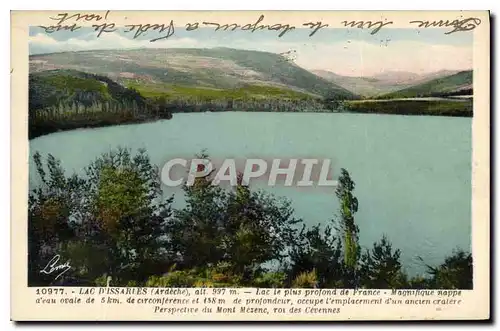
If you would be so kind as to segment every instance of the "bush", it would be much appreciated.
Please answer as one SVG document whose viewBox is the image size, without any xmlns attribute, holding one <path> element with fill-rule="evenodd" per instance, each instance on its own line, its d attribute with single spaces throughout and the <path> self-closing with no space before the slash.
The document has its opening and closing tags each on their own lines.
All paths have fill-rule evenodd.
<svg viewBox="0 0 500 331">
<path fill-rule="evenodd" d="M 256 279 L 252 282 L 254 287 L 265 288 L 279 288 L 284 287 L 285 282 L 287 277 L 285 273 L 281 272 L 267 272 L 255 278 Z"/>
<path fill-rule="evenodd" d="M 313 271 L 308 272 L 304 272 L 300 274 L 293 280 L 292 285 L 293 288 L 316 288 L 317 286 L 318 281 L 317 274 L 315 269 L 311 270 Z"/>
<path fill-rule="evenodd" d="M 146 282 L 145 286 L 148 287 L 192 287 L 197 281 L 196 277 L 189 272 L 183 271 L 174 271 L 162 276 L 151 276 Z"/>
</svg>

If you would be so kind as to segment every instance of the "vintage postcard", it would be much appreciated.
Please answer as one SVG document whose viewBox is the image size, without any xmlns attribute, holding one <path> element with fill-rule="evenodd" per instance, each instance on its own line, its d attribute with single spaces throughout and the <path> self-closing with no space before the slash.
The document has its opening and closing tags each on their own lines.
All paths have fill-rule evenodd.
<svg viewBox="0 0 500 331">
<path fill-rule="evenodd" d="M 16 321 L 51 320 L 161 321 L 440 320 L 490 319 L 490 85 L 490 29 L 488 11 L 397 12 L 250 11 L 246 12 L 120 11 L 71 12 L 63 11 L 12 11 L 11 79 L 12 83 L 12 231 L 11 318 Z"/>
</svg>

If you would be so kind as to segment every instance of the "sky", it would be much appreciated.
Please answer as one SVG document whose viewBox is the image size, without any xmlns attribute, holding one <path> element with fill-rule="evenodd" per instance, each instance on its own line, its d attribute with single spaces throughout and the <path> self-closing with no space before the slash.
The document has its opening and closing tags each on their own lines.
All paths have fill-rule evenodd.
<svg viewBox="0 0 500 331">
<path fill-rule="evenodd" d="M 38 27 L 30 28 L 29 47 L 30 55 L 38 54 L 69 51 L 147 48 L 199 48 L 228 47 L 241 49 L 256 50 L 278 53 L 294 51 L 295 64 L 309 70 L 325 70 L 348 76 L 371 76 L 390 71 L 402 71 L 422 74 L 445 70 L 466 70 L 472 68 L 472 32 L 462 32 L 446 35 L 447 29 L 405 29 L 383 28 L 375 35 L 370 34 L 370 30 L 355 28 L 332 29 L 326 28 L 320 30 L 313 36 L 309 38 L 310 29 L 298 29 L 288 32 L 282 38 L 278 37 L 279 32 L 261 30 L 253 33 L 248 31 L 221 31 L 215 32 L 213 28 L 201 28 L 190 32 L 177 27 L 173 35 L 166 39 L 150 43 L 151 39 L 162 36 L 153 30 L 134 39 L 134 32 L 126 33 L 124 28 L 111 33 L 104 33 L 97 39 L 97 32 L 89 28 L 82 28 L 73 32 L 63 31 L 48 33 Z"/>
</svg>

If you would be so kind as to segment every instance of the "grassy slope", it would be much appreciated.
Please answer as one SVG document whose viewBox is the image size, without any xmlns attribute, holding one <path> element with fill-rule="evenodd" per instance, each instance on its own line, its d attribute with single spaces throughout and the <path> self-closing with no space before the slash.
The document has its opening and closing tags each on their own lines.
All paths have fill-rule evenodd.
<svg viewBox="0 0 500 331">
<path fill-rule="evenodd" d="M 457 73 L 456 71 L 443 70 L 426 74 L 417 74 L 413 73 L 396 71 L 392 72 L 384 72 L 384 73 L 369 77 L 355 77 L 339 75 L 333 72 L 322 70 L 315 70 L 314 73 L 323 78 L 356 94 L 365 97 L 371 98 L 387 94 L 426 83 L 435 79 L 453 75 Z"/>
<path fill-rule="evenodd" d="M 153 98 L 158 97 L 165 97 L 169 99 L 188 97 L 206 101 L 210 100 L 229 99 L 243 100 L 251 98 L 274 99 L 272 98 L 295 99 L 309 99 L 314 98 L 309 94 L 303 93 L 288 89 L 271 86 L 253 85 L 249 85 L 242 87 L 231 89 L 222 89 L 194 87 L 170 84 L 147 84 L 130 81 L 126 81 L 125 85 L 138 91 L 144 96 Z"/>
<path fill-rule="evenodd" d="M 229 59 L 235 62 L 239 66 L 251 69 L 257 72 L 266 73 L 270 81 L 277 82 L 290 86 L 296 87 L 303 90 L 326 97 L 353 98 L 354 94 L 341 87 L 337 86 L 298 66 L 288 61 L 285 61 L 280 55 L 267 52 L 240 50 L 227 48 L 214 48 L 216 49 L 202 50 L 201 53 L 199 49 L 181 50 L 181 51 L 191 55 L 200 54 L 207 56 Z"/>
<path fill-rule="evenodd" d="M 52 70 L 29 74 L 29 129 L 28 133 L 30 139 L 49 133 L 86 127 L 95 127 L 140 122 L 151 119 L 153 115 L 157 118 L 168 117 L 168 114 L 157 113 L 151 114 L 148 109 L 145 98 L 136 91 L 128 89 L 106 77 L 72 70 Z"/>
<path fill-rule="evenodd" d="M 54 106 L 60 103 L 72 103 L 89 105 L 95 102 L 111 102 L 115 101 L 119 102 L 125 99 L 131 100 L 133 99 L 142 104 L 145 99 L 133 91 L 128 89 L 105 77 L 94 75 L 73 70 L 51 70 L 29 74 L 29 108 L 31 111 Z"/>
<path fill-rule="evenodd" d="M 195 99 L 201 101 L 228 99 L 244 100 L 249 99 L 316 99 L 312 95 L 280 87 L 272 86 L 250 85 L 226 90 L 220 89 L 185 86 L 165 83 L 161 84 L 141 83 L 131 80 L 124 80 L 126 87 L 118 84 L 109 79 L 102 81 L 103 77 L 73 70 L 67 70 L 61 69 L 32 73 L 29 78 L 30 98 L 30 109 L 35 110 L 57 105 L 61 102 L 65 103 L 88 104 L 95 102 L 118 101 L 125 95 L 133 93 L 131 89 L 139 92 L 141 96 L 148 98 L 165 97 L 169 99 Z M 110 89 L 110 83 L 116 88 Z M 117 89 L 122 90 L 116 94 Z"/>
<path fill-rule="evenodd" d="M 323 70 L 318 70 L 313 72 L 321 77 L 358 95 L 361 95 L 367 97 L 373 97 L 377 95 L 388 93 L 400 89 L 402 86 L 395 84 L 388 84 L 383 81 L 376 78 L 370 77 L 354 77 L 338 75 L 332 72 L 327 71 Z M 409 87 L 408 83 L 402 87 Z"/>
<path fill-rule="evenodd" d="M 460 91 L 462 89 L 471 89 L 472 83 L 472 71 L 463 71 L 456 74 L 441 78 L 435 79 L 425 83 L 417 85 L 394 92 L 383 95 L 381 98 L 405 98 L 418 97 L 441 96 Z"/>
<path fill-rule="evenodd" d="M 115 50 L 75 52 L 49 54 L 30 56 L 32 70 L 42 70 L 47 67 L 64 68 L 70 68 L 109 76 L 119 80 L 128 78 L 119 75 L 126 72 L 139 76 L 138 83 L 146 82 L 150 85 L 157 85 L 171 84 L 192 87 L 201 87 L 221 89 L 231 89 L 243 87 L 247 85 L 271 85 L 282 88 L 324 97 L 344 99 L 355 98 L 354 94 L 286 60 L 282 56 L 273 53 L 225 48 L 199 49 L 161 49 Z M 253 72 L 250 76 L 244 72 Z"/>
</svg>

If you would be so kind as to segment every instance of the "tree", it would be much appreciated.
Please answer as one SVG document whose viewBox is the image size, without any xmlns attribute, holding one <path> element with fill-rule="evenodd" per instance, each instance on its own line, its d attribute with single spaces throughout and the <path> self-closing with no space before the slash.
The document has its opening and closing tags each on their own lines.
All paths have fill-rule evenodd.
<svg viewBox="0 0 500 331">
<path fill-rule="evenodd" d="M 341 242 L 334 236 L 332 227 L 328 226 L 321 232 L 320 225 L 313 226 L 311 229 L 306 229 L 305 224 L 296 238 L 295 243 L 292 248 L 290 253 L 291 267 L 290 274 L 292 279 L 303 273 L 315 269 L 317 274 L 318 286 L 322 288 L 333 287 L 341 287 L 344 283 L 344 267 L 342 259 L 342 255 Z"/>
<path fill-rule="evenodd" d="M 252 192 L 249 187 L 242 184 L 240 175 L 235 191 L 229 192 L 227 199 L 226 216 L 224 226 L 224 243 L 226 250 L 225 259 L 231 262 L 234 267 L 234 272 L 242 274 L 244 280 L 249 281 L 258 273 L 262 271 L 261 267 L 264 263 L 272 261 L 282 263 L 286 255 L 287 250 L 294 240 L 296 231 L 295 224 L 301 221 L 295 219 L 289 201 L 278 199 L 261 191 Z"/>
<path fill-rule="evenodd" d="M 175 211 L 174 216 L 167 224 L 168 239 L 169 248 L 179 268 L 185 268 L 204 267 L 213 265 L 222 260 L 224 253 L 222 239 L 226 200 L 227 199 L 226 192 L 219 187 L 211 184 L 208 176 L 196 178 L 192 186 L 185 185 L 183 188 L 186 200 L 186 206 L 182 209 Z M 196 158 L 202 159 L 209 157 L 203 153 Z"/>
<path fill-rule="evenodd" d="M 33 155 L 36 172 L 29 178 L 40 182 L 29 192 L 28 217 L 28 282 L 30 286 L 71 285 L 154 286 L 181 286 L 336 287 L 472 289 L 472 255 L 460 250 L 455 252 L 437 267 L 427 266 L 430 277 L 417 277 L 407 280 L 402 270 L 399 250 L 395 249 L 385 236 L 362 254 L 358 239 L 359 233 L 354 217 L 359 204 L 353 193 L 355 185 L 346 170 L 342 169 L 336 193 L 340 203 L 340 217 L 324 227 L 319 224 L 310 228 L 294 217 L 290 201 L 259 191 L 255 191 L 243 184 L 240 176 L 235 187 L 229 190 L 212 184 L 211 177 L 196 178 L 193 185 L 184 187 L 186 202 L 185 208 L 171 210 L 172 198 L 165 198 L 162 193 L 159 173 L 143 149 L 133 156 L 128 149 L 119 148 L 99 157 L 87 167 L 84 175 L 66 176 L 60 162 L 51 155 L 44 161 L 38 152 Z M 61 262 L 70 261 L 71 269 L 57 282 L 53 276 L 39 273 L 56 254 L 61 256 Z M 205 153 L 197 158 L 209 158 Z"/>
<path fill-rule="evenodd" d="M 367 288 L 387 289 L 392 288 L 401 288 L 406 286 L 406 277 L 403 273 L 400 261 L 400 251 L 398 248 L 393 252 L 392 245 L 385 235 L 384 235 L 380 241 L 373 244 L 373 249 L 365 251 L 361 258 L 360 276 L 361 280 L 361 286 Z"/>
<path fill-rule="evenodd" d="M 287 248 L 293 240 L 296 222 L 289 201 L 277 199 L 273 196 L 262 192 L 252 192 L 249 187 L 242 185 L 240 180 L 234 191 L 227 191 L 218 186 L 213 185 L 209 176 L 195 179 L 193 186 L 184 186 L 186 201 L 186 207 L 175 212 L 175 217 L 169 222 L 168 231 L 173 255 L 177 256 L 176 262 L 181 268 L 210 267 L 222 262 L 230 263 L 232 273 L 241 275 L 244 281 L 250 282 L 258 273 L 263 272 L 262 265 L 267 262 L 281 262 L 285 257 Z M 203 154 L 197 158 L 207 158 L 207 154 Z"/>
<path fill-rule="evenodd" d="M 51 246 L 48 255 L 58 253 L 65 259 L 71 260 L 74 266 L 72 271 L 89 282 L 104 274 L 111 276 L 115 285 L 122 284 L 129 280 L 143 281 L 152 273 L 159 272 L 166 265 L 165 234 L 165 223 L 171 212 L 170 206 L 173 199 L 163 199 L 161 191 L 158 169 L 152 165 L 144 150 L 132 157 L 127 149 L 119 149 L 101 156 L 86 169 L 86 176 L 82 178 L 75 176 L 66 178 L 59 162 L 49 155 L 48 164 L 50 178 L 46 179 L 45 172 L 39 155 L 35 154 L 35 162 L 43 183 L 42 187 L 34 190 L 30 196 L 30 265 L 35 270 L 42 264 L 47 262 L 47 254 L 41 256 L 39 252 L 46 251 L 49 243 L 56 243 Z"/>
<path fill-rule="evenodd" d="M 89 190 L 89 206 L 90 214 L 87 219 L 91 226 L 99 230 L 95 234 L 95 245 L 105 244 L 109 251 L 110 261 L 105 272 L 118 280 L 123 279 L 141 281 L 145 280 L 152 272 L 161 270 L 167 262 L 165 246 L 166 223 L 171 214 L 171 205 L 173 198 L 164 200 L 161 189 L 161 184 L 157 167 L 151 164 L 150 160 L 144 149 L 140 150 L 133 158 L 127 149 L 120 148 L 98 158 L 87 170 L 90 185 Z"/>
<path fill-rule="evenodd" d="M 78 176 L 66 177 L 59 161 L 49 154 L 45 165 L 40 154 L 36 152 L 33 157 L 40 185 L 29 193 L 28 202 L 28 282 L 34 285 L 51 284 L 54 277 L 46 277 L 40 272 L 57 252 L 62 243 L 75 237 L 75 223 L 71 216 L 78 211 L 80 194 L 84 183 Z"/>
<path fill-rule="evenodd" d="M 446 257 L 444 263 L 436 267 L 427 266 L 429 273 L 432 277 L 430 281 L 430 285 L 435 288 L 442 289 L 473 289 L 473 267 L 472 254 L 459 249 L 454 251 L 451 256 Z"/>
<path fill-rule="evenodd" d="M 357 287 L 359 281 L 358 268 L 358 264 L 360 256 L 359 233 L 359 229 L 355 222 L 354 215 L 358 210 L 358 200 L 352 193 L 355 187 L 355 184 L 352 180 L 347 170 L 342 168 L 341 170 L 341 174 L 338 181 L 339 183 L 336 189 L 336 196 L 338 197 L 340 205 L 340 211 L 339 230 L 343 237 L 344 263 L 346 271 L 349 275 L 349 286 Z"/>
</svg>

